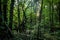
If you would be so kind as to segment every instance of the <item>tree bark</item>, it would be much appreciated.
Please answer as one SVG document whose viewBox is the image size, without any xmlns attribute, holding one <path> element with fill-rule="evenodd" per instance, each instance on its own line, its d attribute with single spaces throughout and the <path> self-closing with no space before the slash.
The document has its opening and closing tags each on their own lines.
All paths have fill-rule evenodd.
<svg viewBox="0 0 60 40">
<path fill-rule="evenodd" d="M 41 37 L 42 39 L 42 34 L 40 30 L 40 26 L 42 14 L 43 8 L 43 0 L 41 0 L 41 8 L 39 14 L 40 12 L 38 20 L 39 21 L 38 24 L 39 22 L 38 29 L 37 36 L 37 40 L 42 40 Z"/>
<path fill-rule="evenodd" d="M 9 33 L 11 38 L 13 37 L 12 33 L 13 35 L 12 31 L 13 21 L 13 16 L 14 4 L 15 0 L 11 0 L 10 9 L 9 20 L 9 27 L 10 31 L 7 33 Z"/>
<path fill-rule="evenodd" d="M 11 0 L 10 9 L 9 21 L 9 26 L 12 31 L 12 29 L 13 19 L 13 15 L 14 3 L 15 0 Z"/>
<path fill-rule="evenodd" d="M 1 6 L 2 2 L 0 0 L 0 27 L 2 24 L 2 4 Z"/>
<path fill-rule="evenodd" d="M 20 20 L 20 11 L 19 4 L 19 0 L 17 0 L 18 6 L 17 10 L 18 8 L 18 27 L 17 32 L 20 31 L 21 31 Z"/>
</svg>

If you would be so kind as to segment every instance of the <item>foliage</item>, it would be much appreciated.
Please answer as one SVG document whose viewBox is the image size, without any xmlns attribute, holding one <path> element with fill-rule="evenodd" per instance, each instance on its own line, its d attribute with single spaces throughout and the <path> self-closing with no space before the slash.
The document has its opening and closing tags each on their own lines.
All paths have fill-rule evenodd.
<svg viewBox="0 0 60 40">
<path fill-rule="evenodd" d="M 0 40 L 60 40 L 59 36 L 60 38 L 60 21 L 59 16 L 60 18 L 59 14 L 60 16 L 60 9 L 59 4 L 60 6 L 60 1 L 58 0 L 4 0 L 6 1 L 2 0 L 0 2 L 1 6 L 0 4 L 0 20 L 1 18 L 0 23 L 0 38 L 1 36 Z M 6 38 L 3 38 L 4 37 Z"/>
</svg>

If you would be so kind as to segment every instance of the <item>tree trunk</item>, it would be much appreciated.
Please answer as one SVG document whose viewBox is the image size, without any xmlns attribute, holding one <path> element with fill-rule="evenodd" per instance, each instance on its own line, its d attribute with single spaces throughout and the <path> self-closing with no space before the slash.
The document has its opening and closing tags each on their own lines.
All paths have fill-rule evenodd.
<svg viewBox="0 0 60 40">
<path fill-rule="evenodd" d="M 1 2 L 2 4 L 1 0 L 0 1 L 0 27 L 2 24 L 2 7 Z"/>
<path fill-rule="evenodd" d="M 3 1 L 3 10 L 4 22 L 7 22 L 7 4 L 8 0 L 4 0 L 6 1 Z"/>
<path fill-rule="evenodd" d="M 23 12 L 23 20 L 21 25 L 22 27 L 22 32 L 25 32 L 26 30 L 26 20 L 27 22 L 26 17 L 26 12 L 25 14 L 26 9 L 24 9 L 24 5 L 22 8 Z M 24 1 L 23 6 L 25 2 L 26 1 Z"/>
<path fill-rule="evenodd" d="M 19 4 L 19 0 L 17 0 L 18 6 L 18 27 L 17 32 L 20 31 L 21 31 L 20 20 L 20 11 Z"/>
<path fill-rule="evenodd" d="M 9 26 L 12 31 L 12 29 L 13 19 L 13 15 L 14 3 L 15 0 L 11 0 L 10 9 L 9 21 Z"/>
<path fill-rule="evenodd" d="M 57 10 L 58 14 L 59 18 L 58 16 L 59 23 L 60 21 L 60 0 L 57 4 Z"/>
<path fill-rule="evenodd" d="M 8 32 L 10 35 L 10 37 L 13 37 L 12 32 L 13 20 L 13 14 L 14 4 L 15 0 L 11 0 L 10 9 L 9 20 L 9 27 L 10 31 Z"/>
<path fill-rule="evenodd" d="M 38 29 L 37 36 L 37 40 L 42 40 L 41 37 L 42 39 L 42 34 L 40 30 L 40 26 L 42 14 L 43 8 L 43 0 L 41 0 L 41 8 L 39 14 L 40 12 L 38 20 L 39 22 Z"/>
</svg>

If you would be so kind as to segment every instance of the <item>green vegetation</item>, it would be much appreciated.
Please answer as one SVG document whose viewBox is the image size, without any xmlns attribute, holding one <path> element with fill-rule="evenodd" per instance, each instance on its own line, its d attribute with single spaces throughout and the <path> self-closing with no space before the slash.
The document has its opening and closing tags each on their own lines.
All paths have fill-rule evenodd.
<svg viewBox="0 0 60 40">
<path fill-rule="evenodd" d="M 60 40 L 60 18 L 59 20 L 60 16 L 59 17 L 60 14 L 60 1 L 58 0 L 0 0 L 0 40 Z"/>
</svg>

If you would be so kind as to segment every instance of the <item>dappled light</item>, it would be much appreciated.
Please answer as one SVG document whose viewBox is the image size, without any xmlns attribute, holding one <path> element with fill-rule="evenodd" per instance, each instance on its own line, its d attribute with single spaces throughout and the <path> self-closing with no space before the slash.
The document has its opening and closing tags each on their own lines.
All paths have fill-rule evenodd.
<svg viewBox="0 0 60 40">
<path fill-rule="evenodd" d="M 0 40 L 60 40 L 60 1 L 58 0 L 0 0 Z"/>
</svg>

